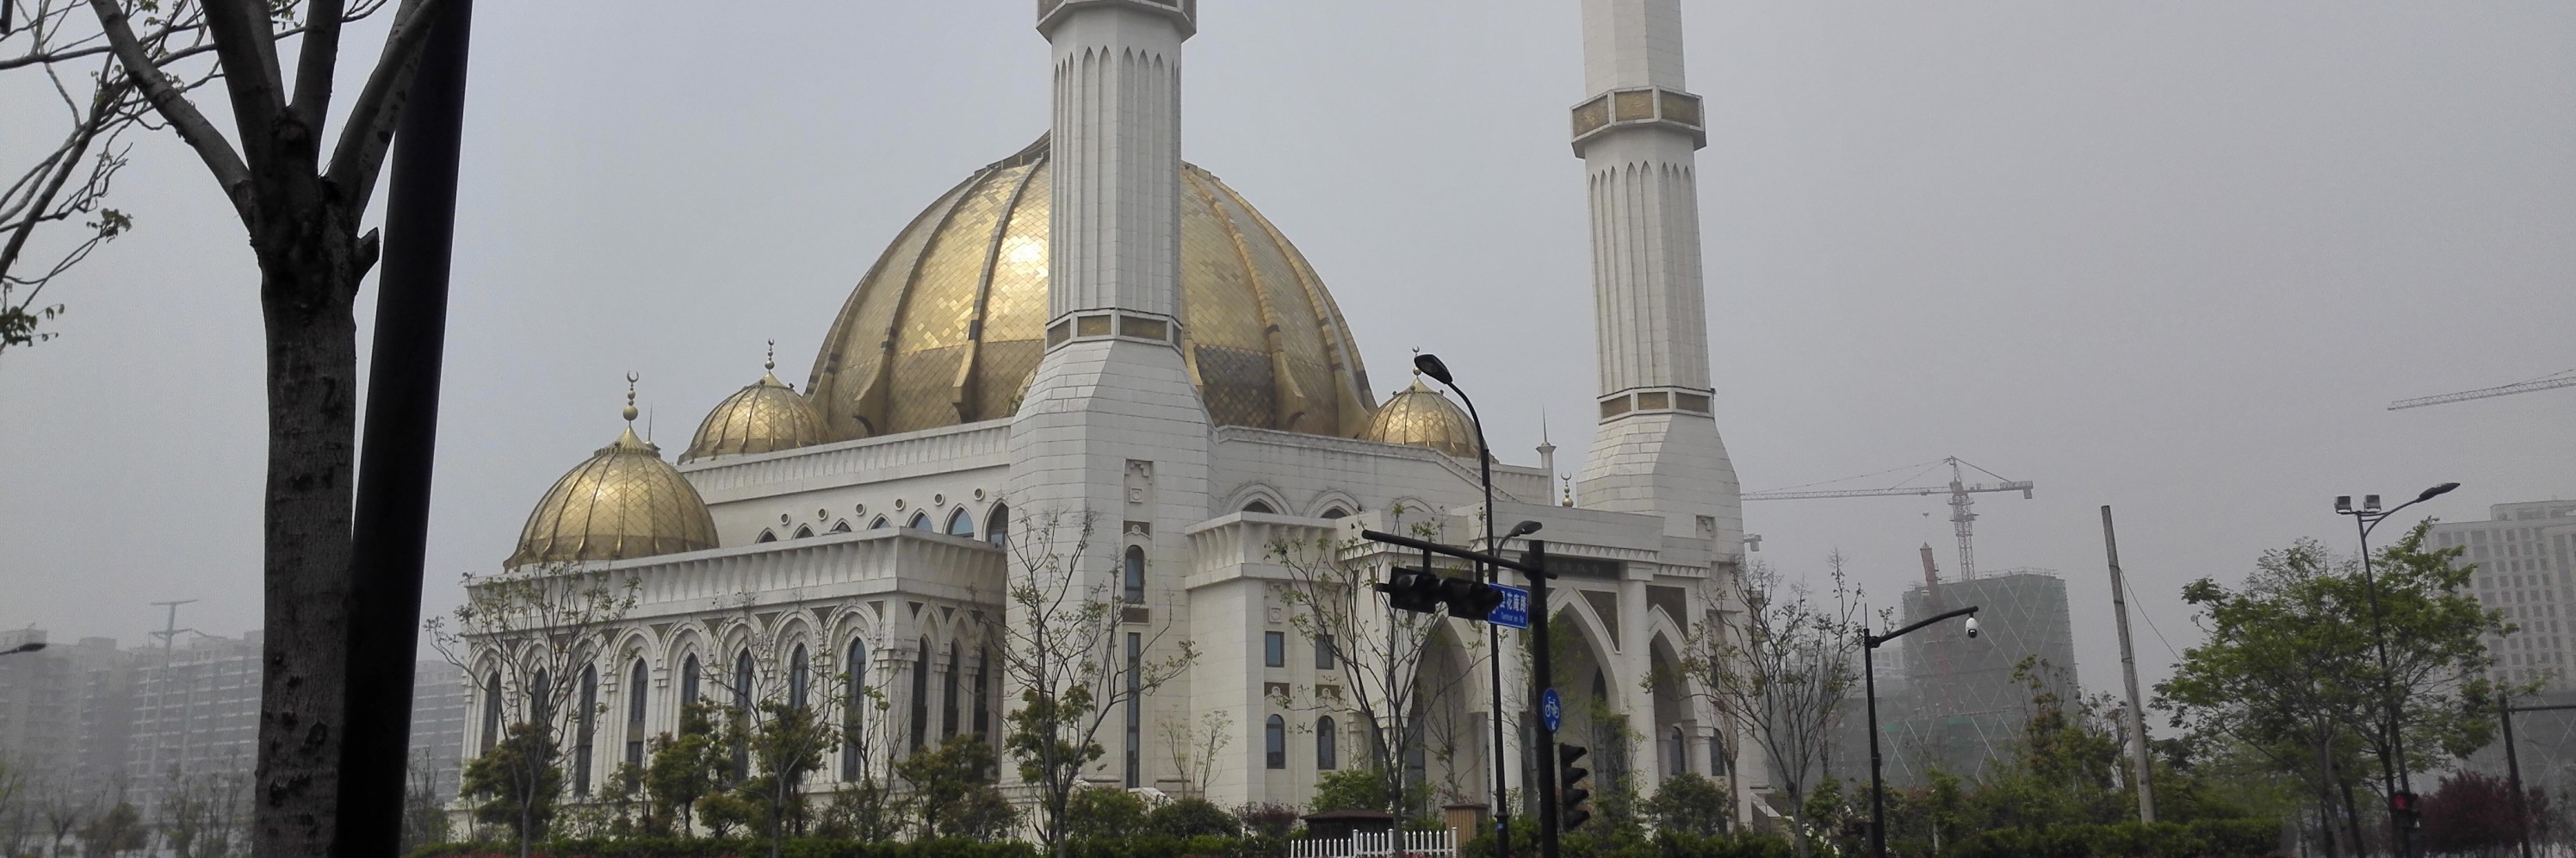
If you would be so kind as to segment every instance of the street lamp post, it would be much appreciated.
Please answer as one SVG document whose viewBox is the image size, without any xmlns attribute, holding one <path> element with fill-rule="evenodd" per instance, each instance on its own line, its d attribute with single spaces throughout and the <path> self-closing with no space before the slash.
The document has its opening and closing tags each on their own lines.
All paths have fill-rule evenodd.
<svg viewBox="0 0 2576 858">
<path fill-rule="evenodd" d="M 2379 495 L 2366 495 L 2362 506 L 2356 510 L 2349 495 L 2336 497 L 2335 512 L 2353 517 L 2356 524 L 2377 661 L 2382 677 L 2387 743 L 2382 753 L 2383 782 L 2389 796 L 2390 825 L 2399 856 L 2416 855 L 2411 814 L 2415 811 L 2403 740 L 2402 703 L 2397 694 L 2389 666 L 2385 636 L 2368 538 L 2377 525 L 2401 510 L 2457 489 L 2460 483 L 2446 482 L 2424 490 L 2416 499 L 2382 512 Z"/>
<path fill-rule="evenodd" d="M 1872 857 L 1881 858 L 1885 856 L 1883 783 L 1881 770 L 1882 764 L 1874 682 L 1874 651 L 1882 644 L 1917 630 L 1949 618 L 1966 616 L 1965 630 L 1970 639 L 1978 636 L 1979 628 L 1974 616 L 1980 610 L 1976 605 L 1945 612 L 1903 627 L 1884 635 L 1864 632 L 1865 697 L 1869 724 L 1872 818 L 1870 833 Z"/>
<path fill-rule="evenodd" d="M 1510 849 L 1510 817 L 1506 800 L 1507 782 L 1505 760 L 1506 748 L 1502 720 L 1502 677 L 1498 626 L 1488 622 L 1491 707 L 1494 789 L 1491 799 L 1497 835 L 1497 854 L 1507 854 Z M 1493 537 L 1493 502 L 1492 459 L 1475 405 L 1467 393 L 1457 385 L 1445 364 L 1433 353 L 1416 353 L 1414 360 L 1415 369 L 1456 392 L 1465 404 L 1476 432 L 1483 503 L 1484 550 L 1497 553 L 1500 549 Z M 1489 564 L 1480 564 L 1488 583 L 1501 585 L 1500 569 Z M 1545 622 L 1545 610 L 1543 605 L 1539 606 L 1540 622 Z"/>
</svg>

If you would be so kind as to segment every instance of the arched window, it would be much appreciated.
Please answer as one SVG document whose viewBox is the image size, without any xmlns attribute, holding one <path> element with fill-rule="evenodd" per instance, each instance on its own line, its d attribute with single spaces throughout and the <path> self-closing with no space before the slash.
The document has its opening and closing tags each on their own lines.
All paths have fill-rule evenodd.
<svg viewBox="0 0 2576 858">
<path fill-rule="evenodd" d="M 1267 717 L 1264 729 L 1264 738 L 1266 757 L 1266 768 L 1276 770 L 1285 769 L 1287 765 L 1287 757 L 1284 718 L 1276 714 Z"/>
<path fill-rule="evenodd" d="M 847 686 L 844 704 L 844 744 L 841 763 L 842 779 L 846 781 L 856 781 L 860 778 L 863 752 L 860 740 L 863 734 L 867 700 L 866 691 L 867 648 L 862 640 L 854 639 L 849 644 L 845 662 Z"/>
<path fill-rule="evenodd" d="M 1241 511 L 1245 512 L 1267 514 L 1275 514 L 1275 510 L 1264 500 L 1256 499 L 1247 503 Z"/>
<path fill-rule="evenodd" d="M 946 531 L 948 535 L 973 538 L 974 534 L 973 520 L 966 509 L 962 506 L 953 511 L 947 522 Z"/>
<path fill-rule="evenodd" d="M 877 516 L 868 527 L 872 530 L 887 529 L 890 525 L 889 519 L 883 516 Z"/>
<path fill-rule="evenodd" d="M 957 646 L 952 642 L 947 649 L 946 658 L 947 662 L 943 677 L 942 706 L 942 739 L 956 737 L 959 728 L 960 662 Z"/>
<path fill-rule="evenodd" d="M 919 640 L 912 680 L 912 697 L 910 734 L 912 747 L 918 750 L 927 744 L 930 713 L 928 701 L 930 694 L 929 680 L 931 647 L 926 637 Z"/>
<path fill-rule="evenodd" d="M 684 660 L 682 671 L 679 705 L 683 707 L 700 702 L 702 698 L 700 684 L 701 671 L 698 658 L 694 654 L 690 654 Z"/>
<path fill-rule="evenodd" d="M 795 538 L 809 538 L 815 535 L 810 526 L 800 525 L 793 534 Z"/>
<path fill-rule="evenodd" d="M 734 707 L 742 713 L 749 713 L 753 705 L 754 661 L 750 652 L 746 649 L 739 653 L 735 663 L 733 676 L 732 699 Z"/>
<path fill-rule="evenodd" d="M 590 794 L 592 759 L 596 726 L 598 676 L 595 665 L 586 665 L 581 676 L 579 688 L 579 708 L 575 716 L 575 749 L 572 762 L 573 792 L 577 797 Z"/>
<path fill-rule="evenodd" d="M 915 530 L 929 531 L 932 526 L 930 518 L 925 511 L 916 511 L 906 526 Z"/>
<path fill-rule="evenodd" d="M 1673 776 L 1688 772 L 1687 741 L 1686 734 L 1681 726 L 1675 724 L 1669 732 L 1668 739 L 1670 747 L 1667 753 L 1668 769 L 1665 776 Z"/>
<path fill-rule="evenodd" d="M 1327 519 L 1340 519 L 1348 516 L 1349 512 L 1338 506 L 1334 506 L 1326 510 L 1321 517 Z"/>
<path fill-rule="evenodd" d="M 487 676 L 483 689 L 484 707 L 480 744 L 480 752 L 488 753 L 497 743 L 502 727 L 502 687 L 500 674 L 496 670 Z"/>
<path fill-rule="evenodd" d="M 534 723 L 551 726 L 551 686 L 549 673 L 543 669 L 538 669 L 535 673 L 528 690 L 529 702 L 528 710 L 529 714 L 528 720 Z"/>
<path fill-rule="evenodd" d="M 996 502 L 987 516 L 986 529 L 986 541 L 997 547 L 1008 548 L 1009 518 L 1009 511 L 1006 504 Z"/>
<path fill-rule="evenodd" d="M 851 532 L 852 528 L 847 520 L 838 520 L 829 531 L 829 533 L 838 534 Z"/>
<path fill-rule="evenodd" d="M 978 735 L 991 736 L 988 691 L 994 674 L 991 648 L 986 646 L 979 649 L 977 667 L 972 679 L 972 731 Z"/>
<path fill-rule="evenodd" d="M 1334 770 L 1338 768 L 1338 754 L 1336 724 L 1331 716 L 1321 716 L 1315 725 L 1316 739 L 1317 769 L 1322 770 Z"/>
<path fill-rule="evenodd" d="M 737 738 L 733 750 L 732 767 L 736 780 L 750 777 L 750 751 L 748 738 L 750 715 L 753 705 L 754 662 L 751 653 L 746 649 L 738 654 L 733 671 L 733 717 L 738 727 Z"/>
<path fill-rule="evenodd" d="M 1145 556 L 1142 546 L 1130 546 L 1125 549 L 1123 569 L 1124 585 L 1123 592 L 1124 602 L 1131 604 L 1142 604 L 1145 600 Z"/>
<path fill-rule="evenodd" d="M 624 762 L 639 768 L 644 765 L 644 751 L 646 740 L 646 715 L 648 711 L 648 668 L 644 659 L 638 657 L 631 665 L 627 686 L 627 722 L 624 749 Z"/>
<path fill-rule="evenodd" d="M 791 654 L 788 680 L 789 686 L 789 703 L 791 707 L 802 710 L 808 707 L 808 670 L 809 664 L 807 650 L 801 643 L 792 648 Z"/>
<path fill-rule="evenodd" d="M 777 541 L 777 536 L 772 530 L 764 529 L 755 540 L 756 543 L 769 543 Z"/>
</svg>

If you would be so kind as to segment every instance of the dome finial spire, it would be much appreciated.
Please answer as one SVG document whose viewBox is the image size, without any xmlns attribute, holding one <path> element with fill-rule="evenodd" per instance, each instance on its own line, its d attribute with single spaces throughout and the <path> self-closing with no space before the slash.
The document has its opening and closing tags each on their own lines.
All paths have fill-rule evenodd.
<svg viewBox="0 0 2576 858">
<path fill-rule="evenodd" d="M 623 419 L 630 424 L 640 415 L 636 406 L 636 384 L 640 377 L 638 373 L 631 371 L 625 375 L 629 385 L 626 397 L 626 404 L 622 412 Z"/>
<path fill-rule="evenodd" d="M 767 355 L 764 362 L 764 371 L 774 371 L 775 365 L 775 340 L 771 339 L 767 341 Z"/>
</svg>

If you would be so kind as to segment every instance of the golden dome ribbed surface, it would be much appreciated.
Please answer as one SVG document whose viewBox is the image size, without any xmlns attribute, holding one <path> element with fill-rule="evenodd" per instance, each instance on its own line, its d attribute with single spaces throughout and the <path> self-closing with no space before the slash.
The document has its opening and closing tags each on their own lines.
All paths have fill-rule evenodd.
<svg viewBox="0 0 2576 858">
<path fill-rule="evenodd" d="M 825 439 L 823 418 L 805 397 L 767 372 L 762 378 L 720 402 L 703 420 L 687 450 L 679 458 L 683 464 L 697 459 L 771 452 L 821 443 Z"/>
<path fill-rule="evenodd" d="M 1446 398 L 1445 394 L 1428 388 L 1417 377 L 1410 387 L 1391 396 L 1376 412 L 1359 437 L 1366 440 L 1426 447 L 1454 457 L 1473 459 L 1477 456 L 1477 438 L 1473 421 L 1467 413 Z"/>
<path fill-rule="evenodd" d="M 629 426 L 619 439 L 558 479 L 528 517 L 516 550 L 503 564 L 506 569 L 541 563 L 621 560 L 717 547 L 716 530 L 702 497 L 674 466 L 663 460 L 657 447 L 638 438 Z"/>
<path fill-rule="evenodd" d="M 923 211 L 886 249 L 846 301 L 818 354 L 806 395 L 823 417 L 827 440 L 844 440 L 1011 416 L 1042 355 L 1049 305 L 1047 292 L 1051 194 L 1048 140 L 1043 137 L 1020 153 L 979 170 Z M 1364 429 L 1375 406 L 1356 345 L 1326 287 L 1291 243 L 1237 193 L 1206 171 L 1185 163 L 1181 177 L 1181 313 L 1184 360 L 1215 423 L 1349 437 Z"/>
</svg>

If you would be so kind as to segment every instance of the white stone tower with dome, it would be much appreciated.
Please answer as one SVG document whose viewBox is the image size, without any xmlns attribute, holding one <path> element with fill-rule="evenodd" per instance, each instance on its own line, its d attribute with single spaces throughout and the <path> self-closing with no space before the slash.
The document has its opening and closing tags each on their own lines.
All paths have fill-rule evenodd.
<svg viewBox="0 0 2576 858">
<path fill-rule="evenodd" d="M 1281 230 L 1212 173 L 1180 160 L 1182 46 L 1198 26 L 1196 0 L 1040 0 L 1037 19 L 1056 86 L 1051 130 L 1021 151 L 972 171 L 890 240 L 832 321 L 802 392 L 767 373 L 714 407 L 674 465 L 630 432 L 560 479 L 533 510 L 507 570 L 607 569 L 639 583 L 639 603 L 592 652 L 580 682 L 599 704 L 572 786 L 594 785 L 676 724 L 683 696 L 714 698 L 732 666 L 758 653 L 781 668 L 854 679 L 897 754 L 959 734 L 998 738 L 1016 690 L 1005 683 L 1000 625 L 1022 622 L 1002 594 L 1035 555 L 1091 573 L 1117 603 L 1121 639 L 1150 643 L 1149 662 L 1189 641 L 1199 654 L 1186 673 L 1105 723 L 1093 783 L 1201 794 L 1221 805 L 1306 803 L 1322 770 L 1365 763 L 1358 713 L 1313 702 L 1347 682 L 1289 622 L 1274 545 L 1422 526 L 1457 544 L 1482 535 L 1475 431 L 1461 408 L 1417 380 L 1380 402 L 1324 279 Z M 1634 771 L 1643 790 L 1680 771 L 1715 777 L 1740 797 L 1761 784 L 1738 776 L 1734 731 L 1667 675 L 1692 627 L 1718 616 L 1741 555 L 1735 480 L 1713 422 L 1690 173 L 1699 102 L 1680 90 L 1677 0 L 1584 0 L 1591 100 L 1576 108 L 1577 145 L 1592 176 L 1603 421 L 1575 506 L 1553 503 L 1553 461 L 1494 465 L 1496 520 L 1536 519 L 1565 570 L 1549 611 L 1576 632 L 1558 689 L 1625 718 L 1634 741 L 1601 768 Z M 1446 619 L 1416 684 L 1446 689 L 1425 704 L 1460 730 L 1412 763 L 1442 804 L 1487 802 L 1490 708 L 1482 628 Z M 1223 712 L 1234 731 L 1202 778 L 1174 763 L 1164 727 Z M 468 725 L 468 754 L 494 741 L 497 647 L 485 641 L 470 658 L 479 717 Z M 808 788 L 818 796 L 870 769 L 849 749 L 833 753 Z M 1526 702 L 1518 658 L 1506 658 L 1506 725 L 1519 731 Z M 1373 570 L 1409 560 L 1361 544 L 1340 559 Z M 1521 753 L 1504 749 L 1518 789 Z"/>
</svg>

